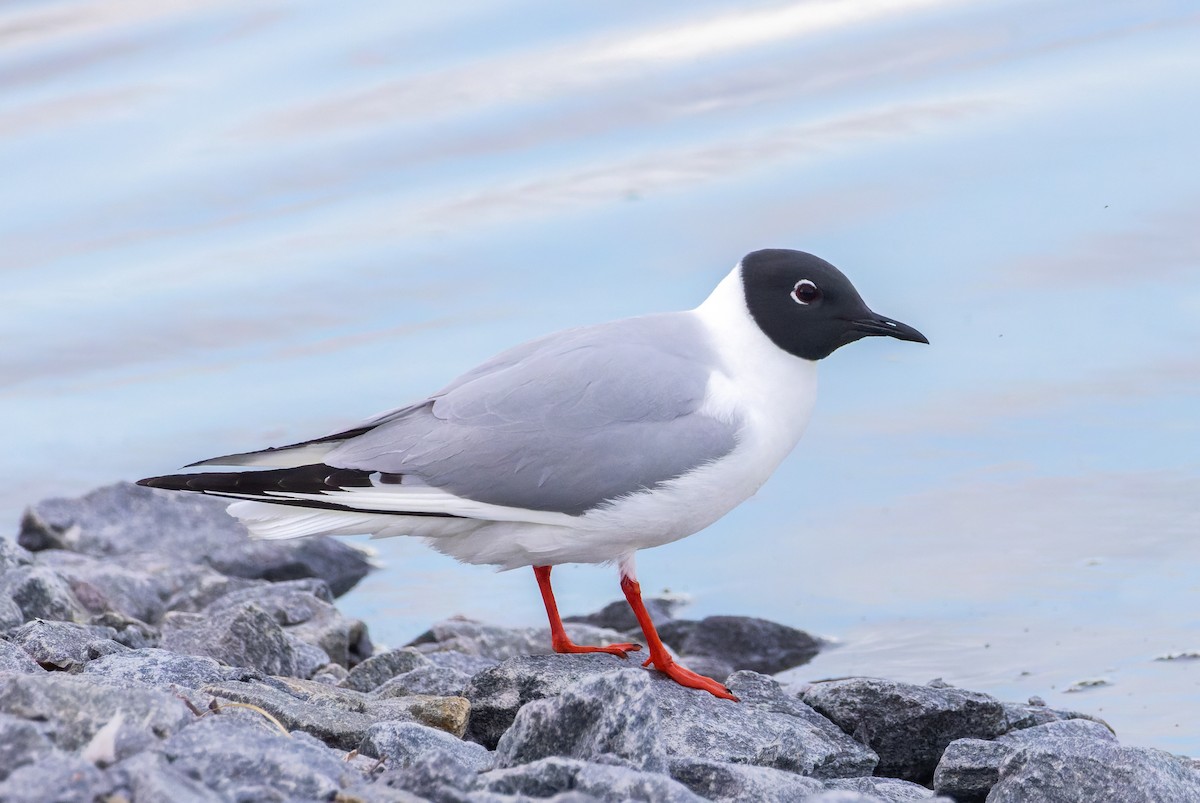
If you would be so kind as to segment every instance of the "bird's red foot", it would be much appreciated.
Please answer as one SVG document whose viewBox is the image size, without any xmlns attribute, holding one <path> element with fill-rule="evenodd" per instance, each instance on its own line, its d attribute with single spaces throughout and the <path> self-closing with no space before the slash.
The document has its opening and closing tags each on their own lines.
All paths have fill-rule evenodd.
<svg viewBox="0 0 1200 803">
<path fill-rule="evenodd" d="M 604 646 L 591 646 L 577 645 L 564 635 L 562 638 L 552 638 L 552 645 L 555 652 L 572 654 L 585 653 L 604 653 L 614 655 L 623 659 L 627 658 L 629 652 L 641 651 L 642 645 L 635 643 L 620 643 Z"/>
<path fill-rule="evenodd" d="M 717 681 L 694 672 L 679 664 L 668 655 L 657 657 L 653 655 L 644 662 L 642 666 L 652 666 L 666 675 L 677 683 L 685 687 L 706 691 L 716 697 L 731 700 L 735 702 L 741 702 L 727 687 Z"/>
</svg>

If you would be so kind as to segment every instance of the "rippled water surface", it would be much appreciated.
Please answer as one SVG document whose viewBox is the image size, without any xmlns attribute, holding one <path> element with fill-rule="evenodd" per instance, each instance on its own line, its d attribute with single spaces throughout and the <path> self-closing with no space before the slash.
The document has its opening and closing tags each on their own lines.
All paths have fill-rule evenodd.
<svg viewBox="0 0 1200 803">
<path fill-rule="evenodd" d="M 824 364 L 817 412 L 804 442 L 757 497 L 703 533 L 639 557 L 643 586 L 690 594 L 693 614 L 766 615 L 842 642 L 792 675 L 798 680 L 856 673 L 949 682 L 1017 699 L 1032 695 L 1107 718 L 1126 741 L 1200 754 L 1200 661 L 1154 659 L 1200 649 L 1200 168 L 1195 133 L 1200 127 L 1200 13 L 1193 2 L 818 0 L 796 3 L 376 3 L 20 0 L 0 6 L 0 416 L 5 452 L 0 512 L 14 526 L 24 503 L 173 469 L 198 458 L 311 437 L 425 394 L 502 347 L 559 327 L 697 304 L 744 252 L 766 245 L 810 249 L 845 269 L 875 309 L 921 328 L 933 346 L 871 340 L 845 348 Z M 385 644 L 407 640 L 434 618 L 459 613 L 517 625 L 542 621 L 531 573 L 459 566 L 410 541 L 375 543 L 386 566 L 345 600 Z M 582 613 L 619 595 L 612 569 L 564 566 L 556 574 L 563 609 Z M 1072 684 L 1099 678 L 1109 684 L 1074 693 Z"/>
</svg>

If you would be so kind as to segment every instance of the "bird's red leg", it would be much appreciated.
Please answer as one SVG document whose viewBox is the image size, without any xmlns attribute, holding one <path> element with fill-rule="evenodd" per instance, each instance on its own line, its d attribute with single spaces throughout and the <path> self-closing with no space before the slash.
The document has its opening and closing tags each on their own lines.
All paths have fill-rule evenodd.
<svg viewBox="0 0 1200 803">
<path fill-rule="evenodd" d="M 691 671 L 676 662 L 666 650 L 642 601 L 639 583 L 629 575 L 623 572 L 621 578 L 621 587 L 641 627 L 649 648 L 649 658 L 644 662 L 644 666 L 653 666 L 681 685 L 691 688 L 707 691 L 716 697 L 739 701 L 723 684 Z"/>
<path fill-rule="evenodd" d="M 535 566 L 533 567 L 546 609 L 550 625 L 553 649 L 558 653 L 608 653 L 625 659 L 628 652 L 641 650 L 641 645 L 634 643 L 619 643 L 606 646 L 583 646 L 574 644 L 567 635 L 557 608 L 550 581 L 551 566 Z"/>
</svg>

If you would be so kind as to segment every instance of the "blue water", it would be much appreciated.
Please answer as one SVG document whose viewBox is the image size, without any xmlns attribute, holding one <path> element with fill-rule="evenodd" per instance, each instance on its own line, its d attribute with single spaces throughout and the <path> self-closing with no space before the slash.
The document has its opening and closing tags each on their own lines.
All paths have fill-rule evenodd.
<svg viewBox="0 0 1200 803">
<path fill-rule="evenodd" d="M 1126 741 L 1200 754 L 1200 662 L 1152 660 L 1200 647 L 1200 355 L 1200 171 L 1195 132 L 1200 129 L 1200 13 L 1193 2 L 823 0 L 795 3 L 556 4 L 505 2 L 438 4 L 115 0 L 101 4 L 61 0 L 0 6 L 0 431 L 6 443 L 0 513 L 13 527 L 25 503 L 170 470 L 199 458 L 318 435 L 427 393 L 504 346 L 560 327 L 697 304 L 745 251 L 767 246 L 810 249 L 844 268 L 876 310 L 921 328 L 931 347 L 873 339 L 841 350 L 823 366 L 821 399 L 804 443 L 757 497 L 700 535 L 639 556 L 643 586 L 691 595 L 691 614 L 762 614 L 841 640 L 794 679 L 861 673 L 925 682 L 934 677 L 1017 700 L 1030 695 L 1106 717 Z M 434 619 L 458 613 L 516 625 L 543 617 L 531 574 L 459 566 L 414 542 L 374 542 L 384 565 L 344 601 L 382 643 L 401 644 Z M 588 611 L 619 595 L 612 569 L 565 566 L 555 574 L 564 611 Z M 1070 684 L 1100 677 L 1110 685 L 1075 694 Z"/>
</svg>

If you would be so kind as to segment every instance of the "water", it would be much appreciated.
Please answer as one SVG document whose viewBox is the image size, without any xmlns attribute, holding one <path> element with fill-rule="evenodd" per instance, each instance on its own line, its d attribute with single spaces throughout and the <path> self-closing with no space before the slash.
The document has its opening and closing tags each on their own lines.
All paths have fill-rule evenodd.
<svg viewBox="0 0 1200 803">
<path fill-rule="evenodd" d="M 1200 574 L 1200 356 L 1200 161 L 1196 157 L 1200 63 L 1195 3 L 819 0 L 791 4 L 712 2 L 645 4 L 195 2 L 57 1 L 0 6 L 0 428 L 6 445 L 0 515 L 13 524 L 27 502 L 171 470 L 200 457 L 304 439 L 423 395 L 500 348 L 559 327 L 697 304 L 742 253 L 763 246 L 804 247 L 844 267 L 876 310 L 921 328 L 931 347 L 874 340 L 844 348 L 824 365 L 818 410 L 802 445 L 757 497 L 705 532 L 639 557 L 643 585 L 691 595 L 691 614 L 761 614 L 839 639 L 841 645 L 792 673 L 797 680 L 860 673 L 924 682 L 934 677 L 1017 700 L 1032 695 L 1107 718 L 1126 741 L 1200 754 L 1200 661 L 1154 659 L 1200 649 L 1196 600 Z M 374 544 L 384 565 L 344 601 L 383 643 L 401 644 L 433 619 L 456 613 L 512 624 L 538 623 L 543 616 L 531 574 L 462 566 L 397 538 Z M 619 596 L 613 570 L 565 566 L 555 574 L 564 611 L 583 612 Z M 1072 684 L 1100 678 L 1108 685 L 1070 692 Z"/>
</svg>

